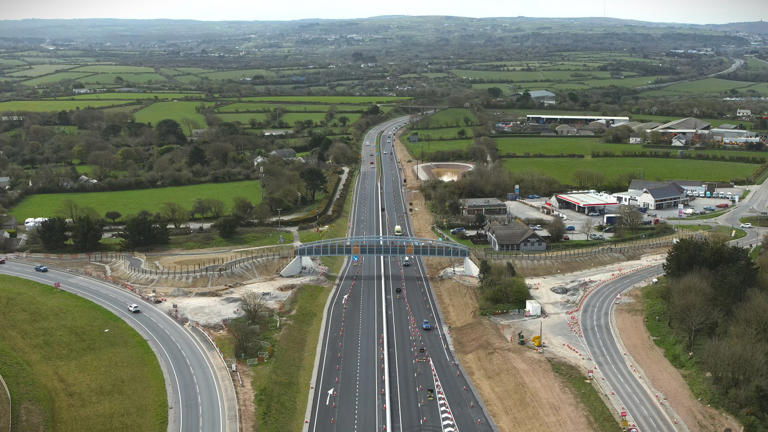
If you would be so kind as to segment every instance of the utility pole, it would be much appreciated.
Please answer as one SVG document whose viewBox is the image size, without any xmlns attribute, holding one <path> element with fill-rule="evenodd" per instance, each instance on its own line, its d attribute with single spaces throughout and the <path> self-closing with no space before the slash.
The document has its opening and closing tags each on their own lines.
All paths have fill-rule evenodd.
<svg viewBox="0 0 768 432">
<path fill-rule="evenodd" d="M 278 213 L 278 229 L 282 228 L 281 227 L 281 222 L 280 215 L 282 210 L 283 209 L 280 208 L 276 209 Z"/>
</svg>

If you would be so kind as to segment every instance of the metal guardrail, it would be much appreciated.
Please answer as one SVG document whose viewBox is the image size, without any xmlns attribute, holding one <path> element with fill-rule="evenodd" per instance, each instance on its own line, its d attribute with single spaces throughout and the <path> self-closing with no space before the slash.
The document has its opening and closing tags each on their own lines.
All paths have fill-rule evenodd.
<svg viewBox="0 0 768 432">
<path fill-rule="evenodd" d="M 397 236 L 362 236 L 360 237 L 353 237 L 329 239 L 303 244 L 296 247 L 295 252 L 297 256 L 354 256 L 358 255 L 393 256 L 421 256 L 444 257 L 464 258 L 469 256 L 469 248 L 454 242 L 441 241 L 432 239 Z"/>
</svg>

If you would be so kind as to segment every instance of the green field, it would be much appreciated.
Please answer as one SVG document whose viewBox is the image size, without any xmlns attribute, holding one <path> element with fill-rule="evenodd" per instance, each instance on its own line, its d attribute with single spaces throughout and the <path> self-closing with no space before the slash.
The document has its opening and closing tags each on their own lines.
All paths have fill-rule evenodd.
<svg viewBox="0 0 768 432">
<path fill-rule="evenodd" d="M 472 126 L 467 127 L 457 127 L 445 128 L 427 129 L 423 130 L 415 129 L 410 130 L 408 134 L 415 133 L 419 134 L 419 139 L 427 141 L 443 139 L 454 139 L 458 138 L 458 132 L 463 129 L 466 134 L 466 137 L 472 137 L 473 135 Z"/>
<path fill-rule="evenodd" d="M 98 108 L 124 104 L 126 101 L 78 101 L 40 100 L 38 101 L 16 101 L 0 102 L 0 112 L 21 112 L 25 111 L 36 112 L 56 112 L 64 110 L 73 110 L 87 108 Z"/>
<path fill-rule="evenodd" d="M 433 128 L 456 127 L 470 127 L 477 124 L 478 121 L 475 115 L 469 109 L 463 108 L 451 108 L 442 110 L 416 123 L 416 128 Z M 466 123 L 468 119 L 469 124 Z"/>
<path fill-rule="evenodd" d="M 267 120 L 267 113 L 234 113 L 220 114 L 216 114 L 223 122 L 238 122 L 245 125 L 249 124 L 251 120 L 255 120 L 257 122 L 262 122 Z"/>
<path fill-rule="evenodd" d="M 363 104 L 386 103 L 397 102 L 412 99 L 408 97 L 372 96 L 262 96 L 258 97 L 245 97 L 240 99 L 243 101 L 260 102 L 303 102 L 316 103 L 339 104 Z"/>
<path fill-rule="evenodd" d="M 153 99 L 157 98 L 162 100 L 171 99 L 196 98 L 201 98 L 205 95 L 201 93 L 168 93 L 158 92 L 136 93 L 118 93 L 110 92 L 108 93 L 96 93 L 72 96 L 73 97 L 60 97 L 55 99 L 69 99 L 80 100 L 84 99 L 89 100 L 132 100 Z"/>
<path fill-rule="evenodd" d="M 37 65 L 32 65 L 27 68 L 6 74 L 7 76 L 20 77 L 37 77 L 42 75 L 46 75 L 58 71 L 72 68 L 77 65 L 54 64 L 39 64 Z"/>
<path fill-rule="evenodd" d="M 102 216 L 108 211 L 117 211 L 124 215 L 135 214 L 142 210 L 158 212 L 164 202 L 175 202 L 190 210 L 197 198 L 214 198 L 222 201 L 225 205 L 225 212 L 228 212 L 235 197 L 245 197 L 254 204 L 258 204 L 261 200 L 260 187 L 258 181 L 249 180 L 236 182 L 222 183 L 211 183 L 196 185 L 136 190 L 105 192 L 48 194 L 38 194 L 29 196 L 10 211 L 20 222 L 29 217 L 49 217 L 57 215 L 65 200 L 71 200 L 83 207 L 91 207 Z"/>
<path fill-rule="evenodd" d="M 110 65 L 87 65 L 89 66 L 84 66 L 74 69 L 74 71 L 79 71 L 97 73 L 124 74 L 133 73 L 153 73 L 155 72 L 154 68 L 148 67 L 132 66 Z"/>
<path fill-rule="evenodd" d="M 0 274 L 0 302 L 3 306 L 0 322 L 3 332 L 0 342 L 0 372 L 10 389 L 13 405 L 13 431 L 105 431 L 109 430 L 166 431 L 168 411 L 163 375 L 154 354 L 144 339 L 118 316 L 84 299 L 49 286 Z"/>
<path fill-rule="evenodd" d="M 234 103 L 217 108 L 217 112 L 265 112 L 272 111 L 279 108 L 285 112 L 320 112 L 324 113 L 328 111 L 333 107 L 337 114 L 351 112 L 361 112 L 367 109 L 367 105 L 356 105 L 342 104 L 338 105 L 318 104 L 288 104 L 284 103 L 280 104 L 270 103 Z"/>
<path fill-rule="evenodd" d="M 423 149 L 424 155 L 440 151 L 444 151 L 463 150 L 467 148 L 473 143 L 473 139 L 465 139 L 463 140 L 453 140 L 431 141 L 422 141 L 415 143 L 406 142 L 406 146 L 412 156 L 420 158 Z"/>
<path fill-rule="evenodd" d="M 123 83 L 128 84 L 145 84 L 151 82 L 149 81 L 156 82 L 167 81 L 166 77 L 156 73 L 134 73 L 112 74 L 103 73 L 89 76 L 80 80 L 85 84 L 118 85 L 118 77 L 123 79 Z"/>
<path fill-rule="evenodd" d="M 755 86 L 756 83 L 744 81 L 727 80 L 718 78 L 707 78 L 693 81 L 670 85 L 661 89 L 651 90 L 643 93 L 644 96 L 662 96 L 679 95 L 683 96 L 690 95 L 719 95 L 735 89 L 740 90 L 746 90 L 751 89 L 757 92 L 761 92 L 762 87 Z"/>
<path fill-rule="evenodd" d="M 263 69 L 244 69 L 242 70 L 233 70 L 209 72 L 200 74 L 197 76 L 207 78 L 213 80 L 239 80 L 245 78 L 251 78 L 257 75 L 267 78 L 274 78 L 276 73 Z"/>
<path fill-rule="evenodd" d="M 497 146 L 500 155 L 511 154 L 521 155 L 532 154 L 557 155 L 558 154 L 580 154 L 589 155 L 593 151 L 612 151 L 618 153 L 625 151 L 635 151 L 642 150 L 641 145 L 616 144 L 604 143 L 599 138 L 591 137 L 584 138 L 580 137 L 569 138 L 563 137 L 505 137 L 495 139 Z"/>
<path fill-rule="evenodd" d="M 59 72 L 34 78 L 23 81 L 22 84 L 28 86 L 36 86 L 50 84 L 65 80 L 78 80 L 91 74 L 88 73 L 76 72 L 71 72 L 68 71 L 64 72 Z"/>
<path fill-rule="evenodd" d="M 732 179 L 741 179 L 751 176 L 754 172 L 757 165 L 744 163 L 674 159 L 646 158 L 588 158 L 582 159 L 560 158 L 518 158 L 504 160 L 505 169 L 519 171 L 538 171 L 551 176 L 566 184 L 573 184 L 573 173 L 579 170 L 587 170 L 603 173 L 607 179 L 630 173 L 641 174 L 647 180 L 663 180 L 680 179 L 710 181 L 728 181 Z"/>
<path fill-rule="evenodd" d="M 182 120 L 189 119 L 196 123 L 198 128 L 205 128 L 206 124 L 205 117 L 196 111 L 196 107 L 202 104 L 210 105 L 210 102 L 184 101 L 174 101 L 172 102 L 158 102 L 136 112 L 134 115 L 136 122 L 149 123 L 155 125 L 162 120 L 167 119 L 171 119 L 176 121 L 183 125 Z"/>
</svg>

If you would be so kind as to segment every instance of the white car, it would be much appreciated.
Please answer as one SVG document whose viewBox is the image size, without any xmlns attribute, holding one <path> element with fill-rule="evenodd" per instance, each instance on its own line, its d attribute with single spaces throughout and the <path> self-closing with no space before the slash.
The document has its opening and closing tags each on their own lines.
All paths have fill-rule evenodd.
<svg viewBox="0 0 768 432">
<path fill-rule="evenodd" d="M 740 228 L 751 228 L 753 227 L 751 223 L 742 223 L 740 226 Z"/>
<path fill-rule="evenodd" d="M 135 304 L 132 304 L 128 306 L 128 310 L 133 313 L 137 313 L 141 311 L 140 310 L 139 305 Z"/>
</svg>

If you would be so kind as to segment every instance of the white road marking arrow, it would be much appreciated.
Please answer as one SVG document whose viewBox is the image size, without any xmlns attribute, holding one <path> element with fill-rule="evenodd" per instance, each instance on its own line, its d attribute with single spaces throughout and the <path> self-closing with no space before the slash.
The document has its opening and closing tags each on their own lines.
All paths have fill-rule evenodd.
<svg viewBox="0 0 768 432">
<path fill-rule="evenodd" d="M 332 389 L 328 390 L 327 395 L 326 405 L 330 404 L 329 403 L 330 398 L 334 390 L 334 388 L 330 388 Z"/>
</svg>

